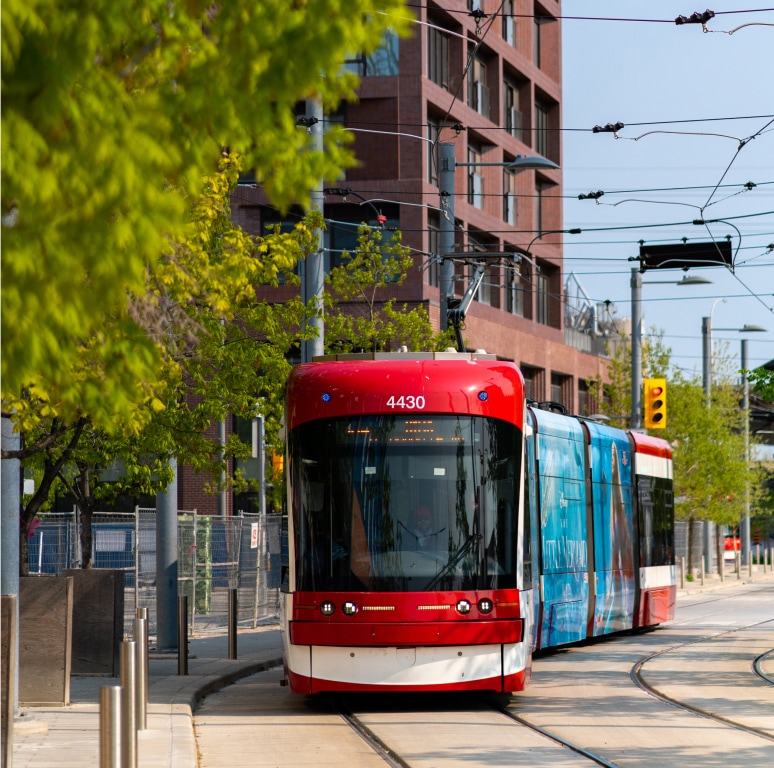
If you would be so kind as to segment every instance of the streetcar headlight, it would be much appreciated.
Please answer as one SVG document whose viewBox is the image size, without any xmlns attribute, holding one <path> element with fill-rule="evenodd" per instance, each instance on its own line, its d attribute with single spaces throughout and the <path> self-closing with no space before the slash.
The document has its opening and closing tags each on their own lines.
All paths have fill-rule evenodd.
<svg viewBox="0 0 774 768">
<path fill-rule="evenodd" d="M 461 614 L 465 614 L 469 613 L 471 609 L 471 605 L 469 601 L 462 599 L 457 602 L 456 607 L 457 612 Z"/>
<path fill-rule="evenodd" d="M 488 598 L 481 598 L 478 602 L 478 610 L 483 614 L 488 614 L 492 612 L 494 605 L 492 600 Z"/>
<path fill-rule="evenodd" d="M 348 602 L 343 603 L 342 609 L 343 613 L 349 616 L 356 614 L 359 608 L 352 602 Z"/>
<path fill-rule="evenodd" d="M 332 615 L 335 611 L 335 604 L 330 601 L 324 601 L 320 606 L 320 610 L 323 615 L 328 616 Z"/>
</svg>

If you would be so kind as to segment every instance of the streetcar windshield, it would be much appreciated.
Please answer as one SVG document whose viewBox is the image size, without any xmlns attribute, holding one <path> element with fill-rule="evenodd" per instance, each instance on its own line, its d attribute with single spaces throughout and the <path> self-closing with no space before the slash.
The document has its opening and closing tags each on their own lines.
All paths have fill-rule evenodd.
<svg viewBox="0 0 774 768">
<path fill-rule="evenodd" d="M 491 418 L 450 415 L 389 415 L 333 419 L 302 424 L 291 433 L 289 444 L 291 495 L 296 565 L 296 589 L 306 591 L 437 591 L 511 588 L 516 586 L 517 518 L 521 475 L 522 435 L 515 425 Z"/>
</svg>

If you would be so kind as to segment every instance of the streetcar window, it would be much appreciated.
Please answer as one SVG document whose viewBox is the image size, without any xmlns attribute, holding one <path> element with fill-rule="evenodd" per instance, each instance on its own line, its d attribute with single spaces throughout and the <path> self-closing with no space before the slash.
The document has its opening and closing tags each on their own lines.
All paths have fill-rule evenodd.
<svg viewBox="0 0 774 768">
<path fill-rule="evenodd" d="M 391 414 L 311 422 L 298 426 L 289 437 L 291 502 L 295 533 L 296 589 L 344 591 L 408 591 L 506 588 L 516 586 L 518 503 L 522 473 L 522 435 L 514 425 L 494 419 L 455 415 L 423 416 L 421 420 Z"/>
<path fill-rule="evenodd" d="M 674 504 L 673 493 L 667 480 L 637 475 L 640 536 L 640 563 L 642 567 L 674 564 Z"/>
</svg>

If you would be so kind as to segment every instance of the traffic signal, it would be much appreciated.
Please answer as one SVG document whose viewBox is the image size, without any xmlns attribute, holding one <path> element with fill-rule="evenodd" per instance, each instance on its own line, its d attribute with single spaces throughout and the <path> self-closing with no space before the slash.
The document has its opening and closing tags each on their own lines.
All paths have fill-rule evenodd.
<svg viewBox="0 0 774 768">
<path fill-rule="evenodd" d="M 666 378 L 649 378 L 644 380 L 644 426 L 647 428 L 661 429 L 666 427 L 667 421 L 667 417 Z"/>
</svg>

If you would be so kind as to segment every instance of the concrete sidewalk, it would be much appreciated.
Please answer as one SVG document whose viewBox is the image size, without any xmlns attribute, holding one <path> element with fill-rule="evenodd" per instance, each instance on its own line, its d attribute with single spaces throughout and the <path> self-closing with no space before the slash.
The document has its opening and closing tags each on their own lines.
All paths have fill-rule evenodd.
<svg viewBox="0 0 774 768">
<path fill-rule="evenodd" d="M 225 627 L 222 634 L 191 638 L 189 642 L 188 675 L 178 676 L 178 654 L 149 654 L 149 684 L 147 729 L 138 732 L 138 766 L 145 768 L 196 768 L 197 753 L 193 727 L 193 710 L 202 698 L 243 677 L 281 664 L 281 639 L 278 625 L 237 631 L 237 660 L 228 660 L 228 636 Z M 99 700 L 101 687 L 121 685 L 118 677 L 72 676 L 71 681 L 71 704 L 66 707 L 23 708 L 14 723 L 13 748 L 13 768 L 99 768 L 100 713 Z"/>
<path fill-rule="evenodd" d="M 158 655 L 151 652 L 149 663 L 149 695 L 147 729 L 138 732 L 138 768 L 197 768 L 197 751 L 193 725 L 193 712 L 201 699 L 243 677 L 281 664 L 281 639 L 277 625 L 255 629 L 240 629 L 237 638 L 237 660 L 228 660 L 228 632 L 189 639 L 188 676 L 179 676 L 177 655 Z M 66 707 L 24 708 L 14 723 L 13 748 L 13 768 L 99 768 L 99 697 L 101 687 L 120 685 L 117 677 L 78 677 L 71 678 L 71 705 Z M 757 570 L 753 576 L 728 573 L 724 581 L 715 576 L 678 585 L 678 600 L 694 594 L 763 581 L 774 584 L 774 573 Z"/>
</svg>

